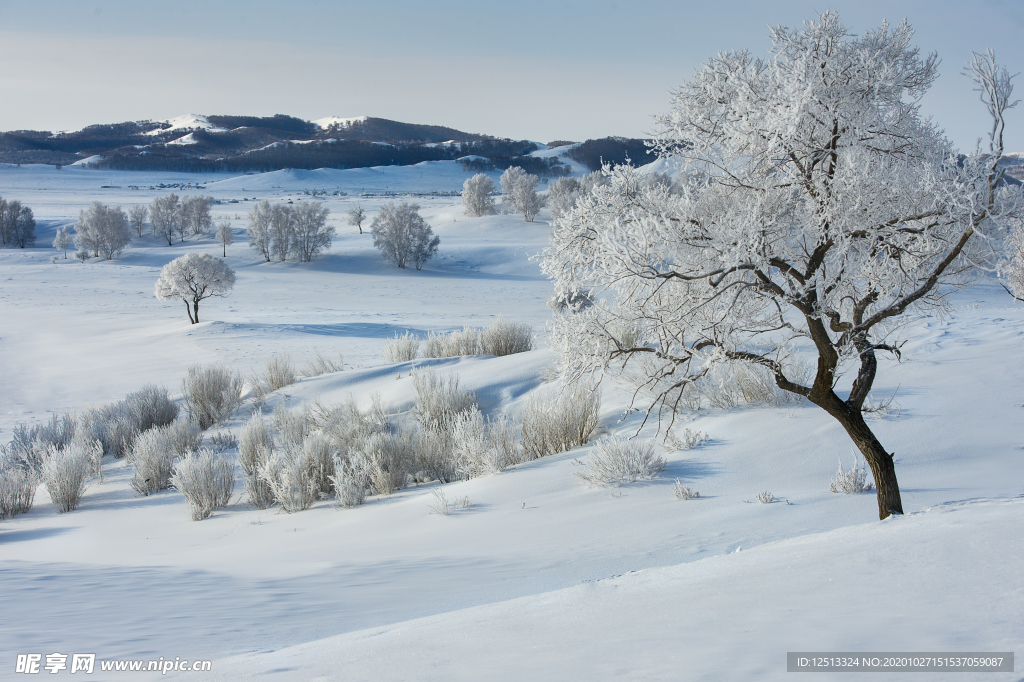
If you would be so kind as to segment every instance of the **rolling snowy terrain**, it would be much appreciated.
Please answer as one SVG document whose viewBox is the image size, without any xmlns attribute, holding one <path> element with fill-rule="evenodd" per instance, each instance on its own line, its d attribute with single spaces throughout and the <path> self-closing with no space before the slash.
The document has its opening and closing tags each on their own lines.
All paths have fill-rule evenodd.
<svg viewBox="0 0 1024 682">
<path fill-rule="evenodd" d="M 953 295 L 953 315 L 924 317 L 905 329 L 902 361 L 882 360 L 873 398 L 896 397 L 889 414 L 872 417 L 871 427 L 895 457 L 906 515 L 879 522 L 874 494 L 842 495 L 828 492 L 840 458 L 848 470 L 855 448 L 836 422 L 808 402 L 700 410 L 675 428 L 704 432 L 710 440 L 688 451 L 657 446 L 669 464 L 662 477 L 617 488 L 587 488 L 574 475 L 602 434 L 633 436 L 643 415 L 629 413 L 630 386 L 608 377 L 602 385 L 601 424 L 590 445 L 445 487 L 449 499 L 466 497 L 472 505 L 446 516 L 428 513 L 436 483 L 413 485 L 354 509 L 336 509 L 328 499 L 296 514 L 250 508 L 239 484 L 231 505 L 200 522 L 191 522 L 184 497 L 173 489 L 137 498 L 124 460 L 104 459 L 105 482 L 91 484 L 77 510 L 58 515 L 41 487 L 31 511 L 0 523 L 0 679 L 12 678 L 17 654 L 91 652 L 99 659 L 210 659 L 214 665 L 203 679 L 488 680 L 552 679 L 783 679 L 788 651 L 1024 651 L 1024 441 L 1024 309 L 995 284 L 983 283 Z M 467 176 L 453 160 L 409 166 L 231 175 L 100 171 L 83 165 L 0 167 L 0 194 L 32 208 L 38 221 L 36 249 L 0 251 L 0 442 L 8 442 L 15 425 L 118 400 L 147 383 L 165 386 L 178 399 L 188 365 L 220 363 L 249 375 L 275 353 L 287 353 L 299 367 L 316 353 L 344 355 L 345 370 L 301 380 L 266 399 L 266 412 L 316 401 L 329 406 L 352 396 L 366 409 L 377 392 L 390 414 L 409 415 L 415 396 L 410 375 L 417 368 L 456 373 L 487 415 L 519 416 L 529 394 L 558 388 L 543 335 L 551 286 L 532 257 L 548 246 L 550 212 L 529 224 L 514 214 L 467 218 L 456 195 Z M 230 296 L 203 302 L 201 324 L 189 325 L 179 302 L 159 302 L 152 291 L 163 264 L 190 251 L 222 255 L 212 235 L 168 245 L 146 235 L 113 261 L 51 260 L 53 235 L 93 200 L 129 207 L 168 193 L 214 196 L 214 221 L 230 220 L 236 237 L 225 258 L 238 275 Z M 311 263 L 267 263 L 245 244 L 246 215 L 261 202 L 325 201 L 337 233 L 330 251 Z M 408 330 L 417 336 L 489 324 L 499 316 L 532 324 L 536 350 L 506 357 L 475 356 L 388 364 L 380 357 L 385 340 Z M 395 269 L 346 220 L 347 210 L 359 203 L 371 218 L 386 201 L 415 201 L 441 241 L 440 252 L 422 271 Z M 1016 673 L 886 674 L 885 679 L 1024 679 Z M 221 429 L 237 434 L 252 410 L 251 397 Z M 700 498 L 679 502 L 671 492 L 675 478 L 700 492 Z M 780 501 L 759 505 L 755 495 L 767 489 Z"/>
</svg>

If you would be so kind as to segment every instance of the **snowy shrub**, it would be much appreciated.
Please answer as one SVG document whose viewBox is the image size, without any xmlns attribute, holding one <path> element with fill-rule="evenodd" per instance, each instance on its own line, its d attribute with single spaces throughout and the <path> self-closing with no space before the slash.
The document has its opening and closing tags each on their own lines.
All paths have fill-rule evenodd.
<svg viewBox="0 0 1024 682">
<path fill-rule="evenodd" d="M 423 358 L 438 358 L 457 357 L 480 354 L 480 329 L 467 326 L 460 331 L 453 331 L 447 334 L 441 334 L 429 333 L 424 346 Z"/>
<path fill-rule="evenodd" d="M 527 400 L 522 419 L 521 442 L 525 457 L 529 459 L 555 454 L 586 443 L 597 426 L 600 408 L 600 394 L 597 387 L 582 383 L 576 383 L 565 386 L 560 394 L 537 392 L 531 395 Z"/>
<path fill-rule="evenodd" d="M 197 452 L 188 453 L 176 463 L 171 481 L 176 490 L 182 493 L 188 501 L 192 520 L 198 521 L 209 517 L 214 509 L 228 505 L 234 486 L 234 465 L 230 460 L 217 458 L 211 450 L 205 448 Z"/>
<path fill-rule="evenodd" d="M 618 485 L 632 483 L 639 479 L 651 479 L 659 475 L 666 468 L 666 462 L 662 457 L 655 455 L 653 443 L 646 441 L 633 441 L 623 438 L 606 438 L 600 440 L 580 471 L 574 475 L 589 485 L 597 487 L 609 485 Z"/>
<path fill-rule="evenodd" d="M 17 514 L 26 513 L 31 509 L 38 484 L 35 474 L 30 470 L 9 464 L 0 469 L 0 520 L 12 517 Z"/>
<path fill-rule="evenodd" d="M 210 438 L 211 447 L 218 452 L 222 453 L 227 450 L 236 447 L 238 443 L 237 438 L 229 432 L 218 432 Z"/>
<path fill-rule="evenodd" d="M 589 308 L 593 306 L 594 302 L 593 296 L 590 292 L 576 288 L 571 288 L 564 291 L 555 291 L 546 303 L 547 307 L 551 310 L 558 313 L 576 313 Z"/>
<path fill-rule="evenodd" d="M 384 260 L 404 269 L 407 264 L 412 264 L 418 271 L 437 252 L 441 238 L 434 235 L 431 228 L 419 214 L 419 205 L 404 203 L 396 205 L 392 203 L 382 205 L 371 226 L 374 247 L 380 251 Z"/>
<path fill-rule="evenodd" d="M 446 483 L 460 480 L 464 474 L 458 450 L 453 445 L 452 434 L 448 431 L 430 427 L 422 428 L 416 432 L 414 442 L 412 467 L 425 478 L 436 480 Z"/>
<path fill-rule="evenodd" d="M 75 433 L 75 422 L 71 415 L 52 415 L 49 422 L 30 426 L 25 423 L 19 423 L 14 427 L 12 440 L 4 448 L 9 458 L 28 467 L 34 472 L 38 472 L 41 468 L 43 456 L 50 445 L 61 447 L 68 445 L 71 441 Z"/>
<path fill-rule="evenodd" d="M 155 427 L 167 426 L 176 420 L 180 410 L 179 406 L 169 398 L 169 394 L 166 388 L 160 388 L 154 385 L 147 385 L 138 391 L 128 394 L 123 401 L 125 410 L 130 414 L 136 428 L 140 433 Z"/>
<path fill-rule="evenodd" d="M 302 443 L 301 457 L 307 469 L 310 480 L 315 492 L 323 496 L 329 495 L 333 490 L 331 478 L 335 475 L 334 454 L 329 437 L 318 431 L 308 433 Z"/>
<path fill-rule="evenodd" d="M 405 483 L 414 446 L 414 433 L 403 429 L 394 434 L 388 433 L 373 433 L 360 448 L 359 454 L 366 460 L 369 486 L 375 494 L 388 495 Z"/>
<path fill-rule="evenodd" d="M 466 216 L 477 217 L 493 214 L 495 210 L 495 203 L 492 195 L 495 190 L 495 186 L 492 180 L 485 174 L 479 173 L 466 180 L 463 188 L 462 197 Z"/>
<path fill-rule="evenodd" d="M 84 249 L 79 249 L 75 254 L 75 258 L 84 264 L 90 257 L 90 255 L 88 251 Z"/>
<path fill-rule="evenodd" d="M 485 355 L 504 356 L 533 350 L 532 328 L 527 324 L 507 321 L 500 317 L 480 333 L 480 343 L 481 353 Z"/>
<path fill-rule="evenodd" d="M 684 500 L 695 499 L 700 497 L 700 493 L 688 487 L 683 485 L 681 481 L 677 477 L 672 487 L 674 497 L 678 500 Z"/>
<path fill-rule="evenodd" d="M 301 450 L 304 442 L 311 429 L 312 425 L 308 408 L 304 405 L 300 408 L 290 409 L 279 409 L 273 413 L 273 423 L 280 435 L 279 442 L 282 448 L 286 449 Z"/>
<path fill-rule="evenodd" d="M 392 363 L 396 363 L 412 361 L 416 358 L 419 346 L 419 341 L 414 335 L 407 331 L 403 334 L 396 334 L 393 338 L 386 341 L 384 346 L 383 355 L 385 362 Z"/>
<path fill-rule="evenodd" d="M 93 466 L 92 453 L 88 448 L 83 447 L 77 442 L 73 441 L 65 447 L 49 446 L 42 463 L 41 478 L 58 513 L 64 513 L 76 509 L 84 493 L 89 473 Z"/>
<path fill-rule="evenodd" d="M 776 406 L 800 400 L 800 396 L 778 388 L 774 378 L 768 370 L 761 366 L 738 363 L 730 363 L 715 366 L 699 384 L 700 391 L 712 405 L 721 409 L 727 409 L 745 404 L 762 404 Z"/>
<path fill-rule="evenodd" d="M 850 471 L 844 471 L 840 458 L 839 463 L 836 479 L 830 483 L 830 489 L 832 493 L 858 494 L 869 491 L 873 488 L 873 482 L 867 480 L 867 465 L 862 463 L 858 468 L 857 460 L 855 456 L 853 465 Z"/>
<path fill-rule="evenodd" d="M 185 405 L 191 421 L 204 430 L 231 417 L 241 404 L 242 380 L 238 374 L 220 365 L 204 366 L 193 365 L 189 367 L 182 383 Z"/>
<path fill-rule="evenodd" d="M 438 487 L 432 491 L 432 499 L 428 507 L 431 514 L 437 514 L 446 516 L 450 514 L 450 506 L 445 493 L 442 488 Z"/>
<path fill-rule="evenodd" d="M 198 451 L 201 447 L 204 436 L 192 422 L 178 420 L 158 429 L 159 436 L 164 439 L 171 452 L 180 457 L 190 451 Z"/>
<path fill-rule="evenodd" d="M 315 357 L 307 362 L 306 366 L 302 369 L 302 374 L 307 377 L 313 377 L 336 372 L 343 371 L 344 365 L 343 355 L 339 352 L 337 361 L 324 357 L 319 351 Z"/>
<path fill-rule="evenodd" d="M 309 508 L 316 499 L 316 490 L 308 469 L 300 453 L 277 450 L 272 452 L 258 474 L 269 487 L 274 498 L 287 513 L 295 513 Z"/>
<path fill-rule="evenodd" d="M 369 463 L 362 455 L 356 454 L 345 459 L 336 458 L 334 462 L 334 474 L 330 478 L 335 491 L 336 506 L 343 508 L 351 508 L 360 505 L 364 502 L 366 489 L 369 484 Z"/>
<path fill-rule="evenodd" d="M 414 385 L 417 395 L 415 411 L 417 420 L 424 428 L 435 428 L 446 431 L 450 430 L 454 419 L 459 413 L 473 409 L 477 405 L 475 393 L 459 390 L 459 377 L 455 374 L 439 376 L 432 369 L 414 374 Z"/>
<path fill-rule="evenodd" d="M 296 380 L 296 372 L 287 355 L 274 355 L 267 361 L 263 375 L 263 380 L 266 386 L 269 391 L 275 391 L 286 386 L 293 384 Z"/>
<path fill-rule="evenodd" d="M 761 492 L 757 494 L 756 498 L 759 503 L 764 504 L 768 504 L 777 501 L 777 499 L 771 492 L 766 490 Z"/>
<path fill-rule="evenodd" d="M 451 434 L 452 448 L 457 455 L 459 469 L 463 478 L 471 478 L 498 472 L 521 461 L 515 441 L 514 425 L 510 419 L 504 416 L 485 419 L 479 410 L 474 407 L 456 415 L 452 422 Z"/>
<path fill-rule="evenodd" d="M 133 475 L 130 485 L 138 495 L 147 496 L 156 491 L 170 488 L 176 455 L 171 446 L 171 440 L 159 429 L 153 429 L 142 434 L 136 439 L 128 458 L 133 468 Z"/>
<path fill-rule="evenodd" d="M 243 427 L 239 439 L 238 460 L 245 477 L 245 487 L 251 504 L 258 509 L 264 509 L 274 503 L 273 491 L 260 474 L 274 450 L 273 436 L 260 411 L 257 411 Z"/>
<path fill-rule="evenodd" d="M 675 450 L 690 450 L 710 440 L 709 435 L 699 431 L 695 432 L 686 427 L 683 432 L 681 438 L 676 436 L 670 431 L 666 434 L 665 442 L 668 447 Z"/>
</svg>

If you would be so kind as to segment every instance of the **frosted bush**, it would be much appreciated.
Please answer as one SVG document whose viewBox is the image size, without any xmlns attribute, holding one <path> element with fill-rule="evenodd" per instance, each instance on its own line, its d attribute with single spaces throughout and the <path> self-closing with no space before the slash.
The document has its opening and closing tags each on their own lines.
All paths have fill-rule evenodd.
<svg viewBox="0 0 1024 682">
<path fill-rule="evenodd" d="M 316 490 L 305 463 L 299 453 L 278 450 L 271 453 L 259 474 L 269 487 L 275 499 L 287 513 L 295 513 L 309 508 L 316 499 Z"/>
<path fill-rule="evenodd" d="M 777 501 L 777 498 L 771 492 L 766 490 L 761 492 L 757 494 L 756 498 L 759 503 L 764 504 L 768 504 Z"/>
<path fill-rule="evenodd" d="M 429 505 L 429 513 L 442 515 L 446 516 L 450 514 L 450 506 L 445 493 L 442 488 L 438 487 L 432 491 L 432 499 Z"/>
<path fill-rule="evenodd" d="M 412 467 L 425 478 L 441 481 L 446 483 L 461 479 L 463 474 L 459 453 L 452 443 L 452 433 L 435 428 L 421 428 L 415 435 Z"/>
<path fill-rule="evenodd" d="M 192 521 L 198 521 L 209 517 L 214 509 L 229 504 L 234 485 L 234 466 L 230 460 L 217 458 L 211 450 L 205 448 L 197 452 L 190 452 L 178 461 L 171 480 L 175 488 L 188 499 Z"/>
<path fill-rule="evenodd" d="M 5 467 L 0 469 L 0 520 L 12 517 L 17 514 L 26 513 L 31 509 L 38 484 L 35 474 L 30 470 L 9 464 Z"/>
<path fill-rule="evenodd" d="M 632 483 L 639 479 L 651 479 L 659 475 L 667 465 L 663 458 L 654 454 L 654 444 L 649 441 L 633 441 L 623 438 L 602 438 L 598 443 L 580 471 L 574 475 L 591 486 L 619 485 Z"/>
<path fill-rule="evenodd" d="M 416 358 L 419 347 L 419 340 L 408 331 L 400 335 L 396 333 L 395 337 L 386 341 L 383 350 L 383 357 L 386 363 L 396 363 L 412 361 Z"/>
<path fill-rule="evenodd" d="M 329 478 L 334 485 L 336 505 L 342 508 L 350 508 L 360 505 L 364 502 L 366 489 L 369 481 L 369 464 L 363 455 L 356 454 L 346 459 L 336 458 L 334 462 L 334 474 Z"/>
<path fill-rule="evenodd" d="M 238 443 L 237 438 L 229 432 L 219 432 L 210 438 L 210 443 L 213 449 L 222 453 L 227 450 L 236 447 Z"/>
<path fill-rule="evenodd" d="M 407 430 L 400 430 L 397 434 L 383 433 L 375 433 L 370 436 L 358 453 L 366 460 L 369 486 L 375 494 L 388 495 L 405 483 L 414 446 L 414 434 Z"/>
<path fill-rule="evenodd" d="M 674 483 L 672 489 L 675 499 L 680 500 L 685 500 L 700 498 L 700 493 L 688 487 L 683 485 L 681 481 L 677 478 Z"/>
<path fill-rule="evenodd" d="M 92 451 L 74 442 L 62 448 L 54 445 L 49 446 L 42 464 L 41 478 L 58 513 L 64 513 L 76 509 L 86 488 L 88 474 L 93 467 Z"/>
<path fill-rule="evenodd" d="M 485 355 L 504 356 L 533 350 L 532 328 L 525 323 L 507 321 L 500 317 L 480 334 L 480 341 L 481 353 Z"/>
<path fill-rule="evenodd" d="M 273 491 L 260 474 L 274 450 L 273 436 L 260 411 L 256 411 L 247 423 L 242 428 L 239 440 L 238 460 L 245 477 L 245 487 L 251 504 L 258 509 L 264 509 L 274 503 Z"/>
<path fill-rule="evenodd" d="M 242 380 L 237 373 L 219 365 L 205 366 L 194 365 L 189 367 L 182 383 L 185 405 L 191 419 L 202 431 L 231 417 L 241 404 Z"/>
<path fill-rule="evenodd" d="M 695 432 L 686 427 L 680 437 L 675 436 L 671 431 L 666 434 L 665 442 L 668 447 L 677 450 L 690 450 L 709 441 L 710 438 L 708 434 L 698 431 Z"/>
<path fill-rule="evenodd" d="M 510 419 L 504 416 L 485 419 L 478 409 L 473 408 L 457 415 L 453 421 L 451 433 L 452 448 L 458 457 L 458 466 L 462 478 L 471 478 L 498 472 L 520 461 L 514 435 L 514 425 Z"/>
<path fill-rule="evenodd" d="M 130 485 L 138 495 L 147 496 L 156 491 L 163 490 L 170 487 L 176 456 L 170 439 L 159 429 L 153 429 L 142 434 L 137 438 L 128 457 L 133 469 L 133 475 Z"/>
<path fill-rule="evenodd" d="M 344 365 L 344 359 L 340 352 L 336 361 L 324 356 L 318 352 L 315 357 L 308 361 L 302 372 L 305 377 L 313 377 L 336 372 L 343 371 Z"/>
<path fill-rule="evenodd" d="M 481 354 L 480 339 L 480 330 L 473 327 L 466 326 L 460 331 L 454 331 L 444 334 L 429 333 L 422 354 L 424 358 L 438 358 L 457 357 Z"/>
<path fill-rule="evenodd" d="M 830 489 L 832 493 L 858 494 L 869 491 L 873 488 L 873 482 L 867 481 L 867 466 L 862 463 L 859 467 L 855 456 L 852 468 L 848 471 L 844 471 L 840 458 L 836 479 L 830 483 Z"/>
<path fill-rule="evenodd" d="M 535 392 L 527 400 L 522 419 L 521 443 L 525 457 L 531 459 L 555 454 L 586 443 L 597 426 L 600 408 L 600 393 L 596 387 L 583 383 L 576 383 L 565 386 L 561 393 Z"/>
<path fill-rule="evenodd" d="M 308 433 L 302 444 L 301 456 L 316 494 L 325 496 L 333 492 L 332 478 L 335 474 L 334 455 L 329 438 L 319 431 Z"/>
<path fill-rule="evenodd" d="M 180 410 L 179 406 L 170 399 L 167 389 L 151 385 L 147 385 L 138 391 L 127 395 L 123 402 L 126 410 L 131 414 L 135 427 L 140 433 L 155 427 L 166 426 L 176 420 Z"/>
<path fill-rule="evenodd" d="M 289 385 L 294 384 L 297 378 L 295 369 L 287 355 L 274 355 L 267 361 L 263 375 L 263 381 L 267 389 L 272 392 Z"/>
<path fill-rule="evenodd" d="M 48 446 L 53 445 L 60 447 L 68 445 L 71 441 L 75 432 L 75 426 L 74 419 L 69 415 L 52 415 L 49 422 L 32 426 L 22 423 L 15 426 L 12 439 L 4 449 L 12 460 L 20 461 L 37 473 L 40 469 L 42 464 L 42 458 Z"/>
<path fill-rule="evenodd" d="M 459 413 L 470 410 L 477 405 L 475 393 L 459 390 L 459 376 L 455 374 L 439 376 L 432 369 L 414 374 L 414 385 L 417 395 L 415 411 L 417 420 L 426 428 L 435 428 L 446 431 L 450 430 L 453 420 Z"/>
<path fill-rule="evenodd" d="M 304 406 L 293 410 L 283 409 L 275 411 L 273 417 L 274 427 L 280 432 L 280 441 L 282 448 L 301 449 L 302 445 L 312 426 L 308 409 Z"/>
</svg>

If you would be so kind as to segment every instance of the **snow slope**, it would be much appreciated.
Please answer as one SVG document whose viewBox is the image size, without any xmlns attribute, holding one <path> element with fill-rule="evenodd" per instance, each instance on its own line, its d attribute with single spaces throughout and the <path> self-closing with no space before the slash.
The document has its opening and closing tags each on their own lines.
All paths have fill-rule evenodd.
<svg viewBox="0 0 1024 682">
<path fill-rule="evenodd" d="M 955 295 L 952 317 L 925 317 L 907 329 L 902 362 L 882 359 L 874 399 L 895 395 L 900 409 L 870 422 L 884 445 L 895 453 L 907 517 L 878 523 L 873 495 L 833 495 L 827 489 L 840 457 L 849 469 L 854 448 L 837 424 L 808 403 L 702 411 L 679 427 L 707 433 L 711 441 L 691 451 L 664 450 L 669 467 L 661 479 L 612 490 L 584 488 L 573 475 L 591 446 L 445 487 L 449 498 L 468 497 L 473 506 L 447 517 L 427 513 L 435 484 L 408 488 L 351 510 L 337 510 L 326 499 L 295 515 L 249 509 L 238 486 L 233 504 L 200 523 L 190 522 L 183 497 L 172 490 L 137 498 L 129 487 L 130 469 L 108 457 L 103 484 L 92 483 L 77 511 L 58 516 L 41 487 L 32 512 L 0 522 L 0 612 L 19 615 L 0 619 L 0 679 L 18 652 L 94 651 L 101 657 L 214 659 L 213 679 L 620 679 L 772 679 L 784 676 L 787 650 L 1018 650 L 1024 629 L 1019 565 L 1024 464 L 1021 459 L 1024 310 L 997 287 L 986 283 Z M 344 217 L 357 202 L 372 216 L 388 196 L 363 197 L 364 191 L 426 192 L 460 186 L 466 175 L 452 162 L 346 171 L 282 171 L 257 175 L 134 173 L 46 167 L 0 168 L 0 194 L 32 207 L 39 222 L 40 248 L 0 251 L 0 441 L 8 441 L 14 424 L 116 400 L 150 382 L 176 393 L 188 364 L 219 362 L 249 374 L 274 353 L 288 352 L 300 367 L 314 352 L 345 353 L 345 371 L 302 380 L 267 399 L 268 412 L 316 400 L 329 405 L 353 396 L 365 407 L 375 391 L 398 420 L 410 418 L 413 364 L 387 365 L 379 358 L 384 339 L 408 330 L 417 335 L 487 324 L 498 315 L 530 322 L 538 336 L 538 349 L 521 355 L 417 361 L 415 367 L 457 373 L 488 414 L 518 415 L 531 392 L 550 389 L 551 356 L 542 339 L 549 285 L 532 256 L 548 244 L 547 211 L 533 224 L 511 215 L 466 219 L 458 197 L 411 196 L 442 241 L 439 256 L 419 272 L 392 269 Z M 207 236 L 168 246 L 145 236 L 113 262 L 50 261 L 52 233 L 94 199 L 126 206 L 172 192 L 214 195 L 214 220 L 231 220 L 236 235 L 226 260 L 238 273 L 231 297 L 202 304 L 200 325 L 189 325 L 179 306 L 157 301 L 151 290 L 162 265 L 190 250 L 220 255 L 222 247 Z M 340 189 L 346 196 L 323 196 L 338 234 L 329 253 L 311 264 L 265 263 L 245 245 L 245 217 L 253 200 L 314 201 L 302 189 Z M 632 435 L 640 426 L 639 414 L 619 421 L 629 404 L 629 388 L 609 378 L 603 388 L 601 433 Z M 700 500 L 676 501 L 669 490 L 675 477 L 701 492 Z M 223 429 L 237 434 L 252 406 L 249 401 Z M 766 488 L 784 501 L 766 505 L 748 502 Z"/>
<path fill-rule="evenodd" d="M 210 122 L 205 116 L 194 114 L 188 114 L 168 119 L 155 121 L 157 122 L 169 124 L 169 127 L 153 130 L 143 134 L 154 136 L 178 130 L 186 130 L 201 129 L 210 132 L 222 132 L 228 130 Z"/>
</svg>

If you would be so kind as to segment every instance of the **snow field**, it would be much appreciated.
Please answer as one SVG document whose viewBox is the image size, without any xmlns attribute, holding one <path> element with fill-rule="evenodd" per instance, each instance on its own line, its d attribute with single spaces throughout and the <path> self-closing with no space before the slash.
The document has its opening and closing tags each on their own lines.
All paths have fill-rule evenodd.
<svg viewBox="0 0 1024 682">
<path fill-rule="evenodd" d="M 895 453 L 906 510 L 927 512 L 878 523 L 874 496 L 830 494 L 838 457 L 848 469 L 854 446 L 831 419 L 810 404 L 704 410 L 678 426 L 706 433 L 711 439 L 690 450 L 654 448 L 667 462 L 662 476 L 616 488 L 587 488 L 573 477 L 601 435 L 631 436 L 639 428 L 640 414 L 618 421 L 629 405 L 630 388 L 610 378 L 603 383 L 600 429 L 589 445 L 443 488 L 450 502 L 466 496 L 472 507 L 444 516 L 428 513 L 437 484 L 411 487 L 345 511 L 324 500 L 297 514 L 247 508 L 238 476 L 233 503 L 194 523 L 183 495 L 171 490 L 137 498 L 122 460 L 105 459 L 105 483 L 91 483 L 76 511 L 58 516 L 42 487 L 31 512 L 0 522 L 0 610 L 21 615 L 0 623 L 0 659 L 29 651 L 96 651 L 101 658 L 177 656 L 213 659 L 216 679 L 338 677 L 349 679 L 739 679 L 783 677 L 787 650 L 1020 650 L 1024 601 L 1016 574 L 1024 480 L 1019 441 L 1024 374 L 1019 358 L 1024 314 L 998 287 L 982 285 L 956 295 L 952 318 L 927 317 L 908 329 L 903 361 L 882 360 L 874 397 L 896 396 L 900 413 L 871 419 L 882 444 Z M 198 192 L 226 201 L 244 196 L 274 201 L 309 200 L 300 190 L 333 188 L 313 180 L 337 177 L 345 197 L 326 197 L 338 235 L 329 253 L 311 264 L 263 263 L 244 243 L 245 216 L 253 202 L 214 205 L 215 223 L 230 217 L 237 235 L 226 260 L 238 274 L 229 298 L 203 302 L 203 323 L 190 326 L 180 306 L 156 301 L 152 289 L 162 265 L 188 251 L 221 252 L 212 236 L 168 247 L 145 237 L 112 262 L 50 262 L 52 233 L 93 199 L 129 206 L 169 192 L 146 184 L 196 183 L 197 176 L 24 167 L 0 169 L 0 194 L 32 207 L 40 224 L 37 250 L 0 250 L 0 440 L 7 441 L 14 424 L 117 400 L 147 384 L 163 385 L 177 398 L 188 365 L 218 363 L 248 375 L 276 353 L 287 353 L 298 368 L 317 352 L 345 355 L 345 371 L 300 380 L 267 396 L 266 413 L 315 401 L 331 406 L 354 396 L 364 411 L 377 392 L 388 412 L 408 417 L 415 400 L 413 369 L 456 374 L 486 414 L 519 417 L 531 395 L 545 388 L 552 359 L 542 340 L 550 286 L 530 257 L 548 244 L 547 211 L 531 224 L 514 215 L 465 219 L 459 198 L 411 197 L 442 241 L 439 255 L 420 272 L 392 269 L 343 218 L 357 201 L 372 215 L 385 197 L 359 197 L 359 182 L 377 172 L 384 187 L 423 191 L 458 189 L 466 175 L 415 167 L 353 171 L 293 171 L 217 179 Z M 385 340 L 408 330 L 419 337 L 487 324 L 499 316 L 533 325 L 537 350 L 511 356 L 426 359 L 387 365 L 381 358 Z M 221 430 L 237 436 L 253 404 L 250 399 Z M 677 478 L 700 493 L 700 499 L 674 500 L 671 483 Z M 760 491 L 770 490 L 781 502 L 756 504 Z"/>
</svg>

